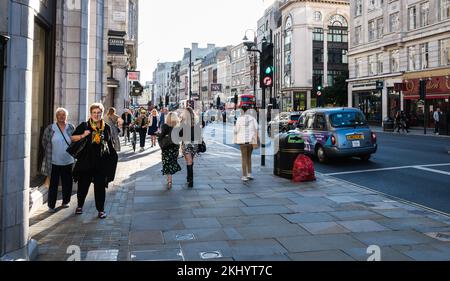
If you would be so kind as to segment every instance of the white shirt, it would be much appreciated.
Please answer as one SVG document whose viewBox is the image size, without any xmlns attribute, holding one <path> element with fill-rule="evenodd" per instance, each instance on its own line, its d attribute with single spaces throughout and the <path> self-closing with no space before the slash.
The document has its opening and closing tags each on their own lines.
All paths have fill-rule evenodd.
<svg viewBox="0 0 450 281">
<path fill-rule="evenodd" d="M 257 121 L 254 117 L 249 114 L 244 114 L 244 115 L 238 118 L 234 129 L 234 142 L 237 144 L 257 144 L 257 139 L 258 125 Z"/>
<path fill-rule="evenodd" d="M 57 124 L 54 123 L 52 127 L 54 134 L 52 140 L 52 164 L 59 166 L 67 166 L 73 164 L 74 160 L 72 156 L 66 152 L 68 145 L 66 141 L 70 144 L 71 143 L 71 139 L 67 132 L 68 124 L 63 132 L 66 140 L 64 140 L 63 136 L 60 131 Z"/>
<path fill-rule="evenodd" d="M 440 113 L 437 111 L 435 111 L 433 116 L 435 121 L 438 122 L 440 121 Z"/>
</svg>

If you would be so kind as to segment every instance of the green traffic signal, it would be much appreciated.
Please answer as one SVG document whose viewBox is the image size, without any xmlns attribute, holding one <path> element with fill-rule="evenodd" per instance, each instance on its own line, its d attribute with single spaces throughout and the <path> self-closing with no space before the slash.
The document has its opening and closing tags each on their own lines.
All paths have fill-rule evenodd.
<svg viewBox="0 0 450 281">
<path fill-rule="evenodd" d="M 317 90 L 318 88 L 318 91 L 320 91 L 322 90 L 322 86 L 318 86 Z"/>
<path fill-rule="evenodd" d="M 265 73 L 268 75 L 272 73 L 272 67 L 267 67 Z"/>
</svg>

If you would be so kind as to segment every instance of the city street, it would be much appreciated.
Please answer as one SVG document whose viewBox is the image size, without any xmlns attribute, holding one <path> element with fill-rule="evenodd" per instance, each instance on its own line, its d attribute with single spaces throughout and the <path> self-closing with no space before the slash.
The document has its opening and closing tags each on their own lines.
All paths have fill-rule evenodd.
<svg viewBox="0 0 450 281">
<path fill-rule="evenodd" d="M 374 190 L 399 199 L 406 200 L 450 215 L 450 205 L 447 200 L 450 196 L 450 155 L 447 151 L 450 147 L 450 137 L 423 136 L 387 133 L 377 133 L 379 148 L 376 154 L 374 154 L 369 162 L 364 162 L 356 158 L 338 159 L 333 160 L 326 164 L 321 164 L 315 160 L 315 167 L 317 172 L 369 188 Z M 217 138 L 222 138 L 223 124 L 215 124 L 207 130 L 210 136 L 212 131 Z M 232 147 L 237 148 L 232 142 L 232 127 L 229 123 L 226 128 L 226 134 L 227 144 Z M 269 163 L 273 160 L 273 156 L 267 156 Z M 267 150 L 271 154 L 271 146 Z M 254 152 L 259 155 L 259 150 Z"/>
<path fill-rule="evenodd" d="M 223 261 L 336 260 L 340 261 L 355 260 L 364 261 L 368 259 L 367 248 L 373 244 L 381 249 L 381 260 L 450 260 L 450 217 L 388 198 L 377 193 L 339 179 L 318 173 L 316 182 L 298 184 L 273 176 L 272 162 L 269 156 L 266 168 L 260 168 L 257 152 L 253 156 L 255 181 L 243 184 L 240 179 L 241 170 L 240 153 L 233 145 L 223 145 L 216 137 L 221 125 L 209 125 L 203 134 L 209 150 L 195 161 L 195 186 L 193 190 L 185 189 L 185 170 L 175 176 L 173 190 L 167 192 L 161 172 L 160 149 L 148 147 L 144 153 L 133 153 L 128 146 L 122 151 L 116 181 L 108 189 L 106 207 L 109 217 L 104 221 L 96 219 L 92 189 L 85 207 L 85 215 L 74 216 L 76 196 L 72 197 L 72 208 L 61 209 L 55 214 L 47 214 L 45 205 L 30 219 L 30 235 L 39 242 L 39 260 L 72 260 L 113 261 L 117 260 L 148 261 L 199 261 L 204 260 Z"/>
</svg>

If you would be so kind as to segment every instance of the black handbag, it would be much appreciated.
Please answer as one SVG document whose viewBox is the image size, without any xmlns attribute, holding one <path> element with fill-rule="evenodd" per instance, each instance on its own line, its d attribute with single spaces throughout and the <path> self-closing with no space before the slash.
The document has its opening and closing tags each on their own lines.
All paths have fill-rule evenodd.
<svg viewBox="0 0 450 281">
<path fill-rule="evenodd" d="M 158 143 L 161 149 L 165 149 L 169 148 L 172 144 L 171 138 L 167 133 L 166 135 L 158 137 Z"/>
<path fill-rule="evenodd" d="M 203 140 L 201 144 L 199 144 L 198 149 L 200 153 L 206 153 L 207 149 L 206 144 Z"/>
<path fill-rule="evenodd" d="M 76 159 L 80 159 L 83 151 L 86 146 L 87 142 L 87 138 L 84 138 L 77 142 L 72 142 L 69 146 L 66 151 L 74 158 Z M 87 129 L 87 123 L 86 125 L 86 131 Z"/>
</svg>

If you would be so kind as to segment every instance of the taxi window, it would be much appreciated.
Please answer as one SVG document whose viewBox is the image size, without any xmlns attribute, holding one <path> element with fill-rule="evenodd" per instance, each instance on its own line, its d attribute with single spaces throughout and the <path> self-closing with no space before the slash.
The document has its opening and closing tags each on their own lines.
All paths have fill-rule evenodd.
<svg viewBox="0 0 450 281">
<path fill-rule="evenodd" d="M 307 115 L 305 119 L 304 125 L 305 123 L 305 129 L 313 129 L 314 127 L 314 115 Z"/>
<path fill-rule="evenodd" d="M 345 127 L 367 126 L 368 125 L 365 117 L 362 113 L 358 112 L 344 112 L 340 113 L 332 114 L 330 117 L 331 124 L 334 128 Z"/>
<path fill-rule="evenodd" d="M 320 114 L 316 116 L 316 122 L 314 124 L 314 129 L 322 131 L 326 129 L 326 123 L 325 116 L 321 114 Z"/>
</svg>

